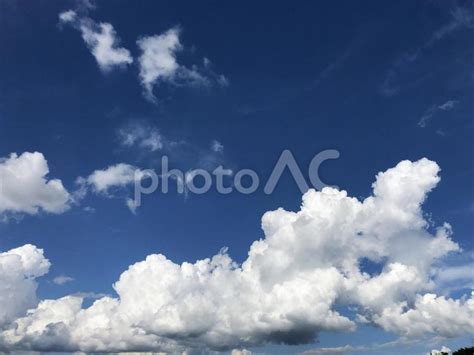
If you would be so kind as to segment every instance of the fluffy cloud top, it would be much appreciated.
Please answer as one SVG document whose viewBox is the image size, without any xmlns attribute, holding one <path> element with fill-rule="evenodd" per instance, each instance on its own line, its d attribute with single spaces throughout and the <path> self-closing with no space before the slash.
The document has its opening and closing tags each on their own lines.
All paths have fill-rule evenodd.
<svg viewBox="0 0 474 355">
<path fill-rule="evenodd" d="M 36 214 L 41 210 L 51 213 L 59 214 L 69 209 L 70 196 L 60 180 L 56 179 L 48 180 L 47 177 L 49 170 L 47 162 L 43 154 L 36 152 L 32 153 L 26 152 L 19 156 L 13 153 L 7 158 L 0 159 L 0 215 L 6 212 L 19 213 Z"/>
<path fill-rule="evenodd" d="M 119 40 L 113 26 L 109 23 L 98 23 L 87 17 L 79 17 L 77 13 L 72 10 L 68 10 L 59 15 L 60 22 L 66 24 L 71 24 L 81 32 L 84 41 L 95 58 L 101 70 L 108 71 L 116 67 L 125 66 L 132 63 L 133 59 L 129 51 L 123 47 L 119 47 Z"/>
<path fill-rule="evenodd" d="M 471 333 L 474 327 L 474 298 L 456 300 L 429 293 L 434 287 L 431 272 L 435 262 L 450 252 L 459 250 L 458 245 L 450 239 L 451 229 L 446 223 L 430 234 L 421 206 L 427 195 L 439 181 L 437 164 L 424 158 L 416 162 L 403 161 L 395 167 L 377 175 L 373 188 L 373 195 L 361 201 L 333 188 L 326 188 L 319 192 L 311 190 L 304 195 L 300 212 L 291 212 L 280 209 L 266 213 L 261 220 L 265 238 L 254 242 L 251 246 L 246 260 L 241 265 L 232 260 L 225 249 L 211 258 L 189 263 L 176 264 L 160 254 L 149 255 L 145 260 L 130 266 L 113 286 L 118 297 L 102 297 L 87 308 L 81 308 L 82 297 L 69 296 L 54 300 L 46 300 L 10 324 L 0 335 L 0 345 L 7 349 L 89 351 L 178 351 L 211 349 L 215 350 L 234 349 L 270 343 L 294 344 L 312 342 L 321 330 L 346 331 L 354 330 L 358 321 L 372 323 L 407 339 L 431 333 L 448 337 Z M 361 262 L 365 258 L 383 266 L 380 272 L 370 274 L 361 269 Z M 346 306 L 356 307 L 358 315 L 352 319 L 336 310 Z"/>
<path fill-rule="evenodd" d="M 36 294 L 37 285 L 34 279 L 47 273 L 49 269 L 50 265 L 49 261 L 43 257 L 43 250 L 37 248 L 31 245 L 26 245 L 0 254 L 0 329 L 9 322 L 13 321 L 16 317 L 24 315 L 28 309 L 35 307 L 37 303 Z"/>
</svg>

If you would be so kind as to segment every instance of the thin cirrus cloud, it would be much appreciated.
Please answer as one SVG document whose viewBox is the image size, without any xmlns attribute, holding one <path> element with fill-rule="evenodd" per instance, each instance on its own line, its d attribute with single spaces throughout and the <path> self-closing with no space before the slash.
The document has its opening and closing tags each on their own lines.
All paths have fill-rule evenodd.
<svg viewBox="0 0 474 355">
<path fill-rule="evenodd" d="M 60 214 L 66 211 L 70 208 L 71 200 L 71 195 L 64 187 L 61 180 L 57 179 L 48 179 L 49 169 L 47 161 L 42 153 L 36 152 L 25 152 L 20 155 L 13 153 L 9 156 L 5 158 L 0 158 L 0 214 L 1 220 L 7 219 L 5 216 L 9 214 L 24 214 L 35 215 L 42 211 L 54 214 Z"/>
<path fill-rule="evenodd" d="M 103 296 L 86 309 L 82 305 L 82 297 L 74 295 L 36 302 L 35 279 L 48 271 L 49 263 L 39 248 L 27 246 L 8 251 L 0 261 L 8 265 L 1 269 L 20 276 L 10 280 L 8 286 L 0 295 L 12 305 L 0 318 L 0 348 L 10 350 L 109 352 L 134 351 L 186 352 L 194 350 L 223 350 L 240 349 L 272 343 L 300 344 L 313 342 L 321 331 L 348 331 L 356 329 L 358 323 L 371 324 L 398 335 L 404 343 L 427 336 L 452 337 L 471 334 L 474 326 L 474 297 L 465 296 L 457 299 L 434 294 L 433 268 L 448 254 L 461 252 L 458 244 L 453 241 L 451 227 L 446 222 L 433 230 L 421 207 L 427 195 L 439 182 L 439 165 L 425 158 L 418 161 L 402 161 L 394 167 L 378 174 L 374 183 L 372 195 L 363 200 L 348 196 L 347 192 L 327 187 L 320 191 L 310 190 L 304 194 L 301 208 L 297 213 L 280 209 L 265 213 L 262 219 L 264 238 L 256 241 L 250 247 L 247 259 L 241 264 L 231 259 L 225 248 L 211 258 L 178 264 L 157 253 L 128 267 L 114 285 L 117 297 Z M 360 268 L 363 258 L 382 264 L 381 272 L 369 273 Z M 356 316 L 342 313 L 345 306 L 356 310 Z M 234 350 L 234 354 L 248 354 L 243 350 Z"/>
<path fill-rule="evenodd" d="M 412 51 L 405 52 L 394 61 L 387 72 L 380 87 L 381 94 L 385 96 L 393 96 L 399 93 L 402 88 L 399 77 L 407 65 L 409 66 L 420 59 L 423 55 L 425 51 L 430 49 L 435 46 L 438 42 L 443 40 L 451 35 L 455 32 L 463 28 L 472 29 L 474 28 L 474 13 L 471 8 L 466 7 L 455 7 L 450 14 L 450 20 L 445 24 L 432 33 L 430 37 L 421 45 Z"/>
<path fill-rule="evenodd" d="M 226 86 L 230 83 L 225 76 L 214 73 L 211 68 L 211 61 L 207 58 L 203 58 L 202 65 L 194 65 L 188 67 L 178 62 L 178 54 L 185 50 L 180 38 L 181 30 L 177 27 L 173 27 L 161 34 L 141 37 L 137 40 L 137 45 L 141 53 L 138 57 L 139 79 L 145 98 L 152 102 L 157 103 L 157 98 L 154 93 L 155 88 L 165 84 L 180 87 L 208 87 L 215 83 L 221 86 Z M 102 71 L 108 72 L 117 67 L 126 67 L 134 62 L 132 55 L 128 49 L 119 46 L 120 41 L 114 28 L 110 23 L 104 22 L 98 23 L 87 16 L 83 16 L 73 10 L 68 10 L 59 14 L 59 23 L 71 25 L 81 32 L 82 38 L 93 55 Z"/>
<path fill-rule="evenodd" d="M 447 112 L 452 110 L 456 108 L 459 104 L 460 102 L 457 100 L 450 100 L 438 105 L 434 105 L 428 108 L 421 117 L 418 122 L 418 126 L 421 128 L 425 128 L 436 114 L 441 111 Z"/>
</svg>

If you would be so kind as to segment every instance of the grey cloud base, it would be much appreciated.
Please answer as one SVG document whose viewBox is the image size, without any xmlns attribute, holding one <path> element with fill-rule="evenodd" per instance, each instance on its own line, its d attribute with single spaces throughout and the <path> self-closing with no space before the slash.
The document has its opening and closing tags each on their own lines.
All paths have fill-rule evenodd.
<svg viewBox="0 0 474 355">
<path fill-rule="evenodd" d="M 35 279 L 48 271 L 49 263 L 38 248 L 28 245 L 0 254 L 0 302 L 15 312 L 0 313 L 0 349 L 8 350 L 65 351 L 148 351 L 179 352 L 197 350 L 221 350 L 284 342 L 291 344 L 312 342 L 320 330 L 353 331 L 360 322 L 373 324 L 407 339 L 415 339 L 428 334 L 453 337 L 469 334 L 474 328 L 474 298 L 450 299 L 433 293 L 436 285 L 431 275 L 435 262 L 449 253 L 461 250 L 451 238 L 451 227 L 447 224 L 440 226 L 431 234 L 421 208 L 426 196 L 439 182 L 437 163 L 424 159 L 414 162 L 402 161 L 395 167 L 377 175 L 371 196 L 362 201 L 348 196 L 346 192 L 330 188 L 319 191 L 311 190 L 304 194 L 300 212 L 291 212 L 280 209 L 266 213 L 261 220 L 265 238 L 254 242 L 251 246 L 246 260 L 241 265 L 232 260 L 225 249 L 211 258 L 178 265 L 160 254 L 152 255 L 128 268 L 114 285 L 118 297 L 102 297 L 87 308 L 82 308 L 82 298 L 75 296 L 40 301 L 35 308 Z M 382 272 L 371 275 L 361 270 L 360 263 L 363 258 L 383 264 Z M 356 306 L 357 316 L 352 319 L 336 311 L 339 306 Z"/>
</svg>

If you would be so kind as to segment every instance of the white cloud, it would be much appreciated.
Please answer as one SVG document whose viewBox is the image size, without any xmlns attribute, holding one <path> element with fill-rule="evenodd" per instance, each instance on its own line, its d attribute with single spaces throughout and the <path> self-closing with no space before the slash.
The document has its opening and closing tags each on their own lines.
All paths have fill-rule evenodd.
<svg viewBox="0 0 474 355">
<path fill-rule="evenodd" d="M 0 330 L 4 326 L 18 317 L 26 315 L 27 310 L 36 306 L 37 302 L 36 295 L 37 284 L 35 279 L 47 273 L 49 269 L 50 265 L 49 261 L 43 257 L 43 250 L 29 244 L 0 254 Z"/>
<path fill-rule="evenodd" d="M 107 197 L 114 197 L 114 192 L 120 189 L 123 189 L 131 185 L 144 177 L 143 171 L 136 167 L 129 164 L 120 163 L 115 165 L 112 165 L 104 169 L 95 170 L 87 178 L 81 177 L 77 178 L 76 183 L 80 186 L 75 197 L 79 200 L 84 198 L 90 190 Z M 130 198 L 126 198 L 125 203 L 132 213 L 135 213 L 137 207 L 134 201 Z"/>
<path fill-rule="evenodd" d="M 139 75 L 141 83 L 144 89 L 145 96 L 152 101 L 156 101 L 153 91 L 154 87 L 161 83 L 166 83 L 177 86 L 205 86 L 210 84 L 214 79 L 221 85 L 228 85 L 228 80 L 223 76 L 217 76 L 211 72 L 206 74 L 196 66 L 189 68 L 179 63 L 177 57 L 178 53 L 184 49 L 179 37 L 180 33 L 179 28 L 175 27 L 170 29 L 162 34 L 158 35 L 144 37 L 138 40 L 137 44 L 142 53 L 139 58 L 139 62 L 140 70 Z M 208 67 L 210 63 L 207 59 L 203 67 Z"/>
<path fill-rule="evenodd" d="M 58 285 L 63 285 L 70 282 L 74 281 L 74 278 L 68 276 L 62 275 L 56 277 L 51 281 L 55 284 Z"/>
<path fill-rule="evenodd" d="M 101 23 L 97 26 L 95 23 L 87 21 L 82 23 L 80 27 L 83 39 L 90 49 L 96 60 L 99 66 L 102 70 L 107 71 L 117 66 L 122 66 L 133 63 L 133 59 L 128 50 L 117 46 L 118 39 L 117 38 L 116 33 L 112 25 L 108 23 Z"/>
<path fill-rule="evenodd" d="M 93 187 L 94 191 L 101 193 L 108 193 L 110 188 L 119 187 L 124 187 L 134 182 L 136 178 L 140 179 L 142 176 L 141 170 L 131 165 L 123 163 L 119 163 L 102 170 L 96 170 L 85 179 L 79 179 L 79 183 L 85 183 Z"/>
<path fill-rule="evenodd" d="M 361 201 L 333 188 L 325 188 L 320 192 L 311 190 L 304 194 L 300 212 L 291 212 L 280 209 L 266 213 L 261 220 L 265 237 L 251 244 L 247 259 L 241 265 L 232 260 L 225 249 L 211 258 L 189 263 L 176 264 L 161 254 L 154 254 L 128 268 L 114 285 L 117 297 L 103 297 L 87 308 L 81 308 L 81 297 L 71 296 L 42 302 L 25 316 L 17 319 L 0 334 L 0 345 L 8 349 L 91 351 L 159 351 L 168 352 L 195 349 L 229 350 L 271 343 L 311 343 L 321 330 L 346 331 L 355 329 L 357 320 L 362 319 L 408 339 L 428 334 L 450 337 L 471 333 L 474 326 L 474 298 L 453 299 L 428 293 L 434 287 L 433 266 L 446 254 L 460 249 L 451 239 L 451 227 L 445 223 L 432 234 L 421 207 L 427 195 L 439 182 L 439 165 L 424 158 L 416 162 L 402 161 L 395 167 L 377 175 L 373 188 L 373 195 Z M 382 271 L 371 275 L 360 269 L 363 258 L 382 264 Z M 352 319 L 336 310 L 351 305 L 358 309 L 358 317 Z"/>
<path fill-rule="evenodd" d="M 69 24 L 80 31 L 83 39 L 93 55 L 102 71 L 109 71 L 116 67 L 122 67 L 133 63 L 133 59 L 128 49 L 119 46 L 119 39 L 112 25 L 106 22 L 98 23 L 87 17 L 79 17 L 76 12 L 72 10 L 68 10 L 59 14 L 60 23 Z"/>
<path fill-rule="evenodd" d="M 59 14 L 59 18 L 61 23 L 68 23 L 73 22 L 75 21 L 77 17 L 77 13 L 75 11 L 71 10 L 67 10 Z"/>
<path fill-rule="evenodd" d="M 3 213 L 17 213 L 36 214 L 41 210 L 51 213 L 58 214 L 62 213 L 69 209 L 70 195 L 59 179 L 54 179 L 48 180 L 47 177 L 49 170 L 47 162 L 43 154 L 36 152 L 32 153 L 26 152 L 19 156 L 13 152 L 8 158 L 0 158 L 0 215 Z"/>
</svg>

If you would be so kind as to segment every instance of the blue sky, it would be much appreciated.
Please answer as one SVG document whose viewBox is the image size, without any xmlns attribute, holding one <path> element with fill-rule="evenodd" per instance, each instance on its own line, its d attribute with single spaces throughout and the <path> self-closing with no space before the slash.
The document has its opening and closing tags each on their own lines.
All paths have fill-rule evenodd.
<svg viewBox="0 0 474 355">
<path fill-rule="evenodd" d="M 219 165 L 235 171 L 246 168 L 255 170 L 263 179 L 270 174 L 282 151 L 289 148 L 304 171 L 315 154 L 326 149 L 338 149 L 341 157 L 323 164 L 320 173 L 326 184 L 335 185 L 361 200 L 371 195 L 375 176 L 404 160 L 417 161 L 424 157 L 439 164 L 441 180 L 422 207 L 431 233 L 446 220 L 453 228 L 452 238 L 462 250 L 436 261 L 437 265 L 471 267 L 472 263 L 473 202 L 473 47 L 474 10 L 472 2 L 349 2 L 285 2 L 257 3 L 120 1 L 88 3 L 49 1 L 0 1 L 0 156 L 7 160 L 11 153 L 41 152 L 49 168 L 48 179 L 59 179 L 74 201 L 67 201 L 68 210 L 49 213 L 44 207 L 35 212 L 4 207 L 4 222 L 0 224 L 0 250 L 6 251 L 29 243 L 43 249 L 52 266 L 38 281 L 37 300 L 56 298 L 86 292 L 116 296 L 112 286 L 127 268 L 151 254 L 160 253 L 177 264 L 212 257 L 224 246 L 237 264 L 246 261 L 251 243 L 265 237 L 260 225 L 263 213 L 281 208 L 298 212 L 302 195 L 289 175 L 284 175 L 274 192 L 268 196 L 260 189 L 249 195 L 234 193 L 224 196 L 214 191 L 201 195 L 170 193 L 145 196 L 142 205 L 133 214 L 124 202 L 134 193 L 131 184 L 117 183 L 101 193 L 91 180 L 85 183 L 87 192 L 79 197 L 79 178 L 121 163 L 144 169 L 157 169 L 162 155 L 168 155 L 171 166 L 185 171 L 197 168 L 213 169 Z M 262 343 L 251 349 L 258 353 L 297 353 L 308 349 L 381 344 L 400 338 L 396 332 L 384 331 L 378 326 L 361 324 L 355 332 L 321 331 L 318 343 L 294 346 Z M 147 86 L 142 58 L 144 49 L 136 41 L 167 34 L 166 40 L 179 40 L 181 48 L 172 53 L 173 63 Z M 96 35 L 101 22 L 113 25 L 116 48 L 122 48 L 121 58 L 98 58 L 95 43 L 85 43 L 86 29 Z M 471 338 L 465 334 L 431 343 L 436 333 L 404 346 L 405 354 L 420 354 L 443 344 L 453 348 L 468 345 Z M 437 292 L 457 299 L 471 291 L 456 278 L 453 285 L 436 285 Z M 339 353 L 400 353 L 398 346 L 372 350 L 351 348 Z M 74 19 L 60 20 L 59 13 L 74 10 Z M 375 272 L 381 266 L 367 262 L 366 272 Z M 53 280 L 61 275 L 72 278 L 61 285 Z M 137 135 L 127 143 L 121 132 Z M 351 314 L 349 306 L 341 306 L 340 313 Z M 223 146 L 213 149 L 214 140 Z"/>
</svg>

